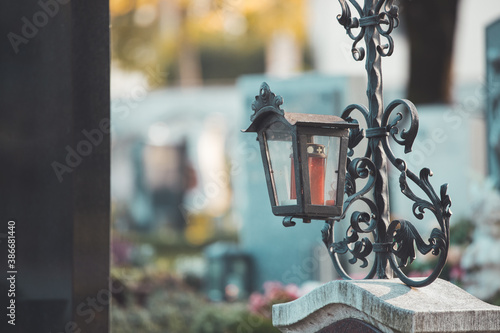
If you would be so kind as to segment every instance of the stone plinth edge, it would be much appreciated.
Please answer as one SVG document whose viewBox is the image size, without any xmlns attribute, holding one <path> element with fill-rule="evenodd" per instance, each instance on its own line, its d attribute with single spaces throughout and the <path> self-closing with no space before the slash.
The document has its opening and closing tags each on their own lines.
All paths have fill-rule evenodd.
<svg viewBox="0 0 500 333">
<path fill-rule="evenodd" d="M 274 305 L 272 314 L 274 326 L 285 332 L 315 333 L 328 326 L 343 319 L 352 318 L 361 320 L 371 325 L 385 333 L 410 332 L 428 333 L 467 332 L 500 332 L 500 308 L 481 301 L 453 284 L 443 280 L 439 279 L 427 287 L 419 288 L 412 288 L 405 285 L 398 279 L 389 280 L 368 280 L 332 281 L 320 287 L 292 302 Z"/>
</svg>

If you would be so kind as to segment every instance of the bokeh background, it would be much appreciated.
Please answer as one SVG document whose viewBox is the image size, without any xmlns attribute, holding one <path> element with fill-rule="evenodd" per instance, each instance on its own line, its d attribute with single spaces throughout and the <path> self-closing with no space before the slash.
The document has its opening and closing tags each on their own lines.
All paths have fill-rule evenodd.
<svg viewBox="0 0 500 333">
<path fill-rule="evenodd" d="M 270 323 L 270 305 L 295 299 L 320 284 L 337 278 L 321 240 L 322 221 L 285 229 L 271 211 L 256 137 L 239 132 L 250 124 L 251 103 L 264 80 L 274 92 L 284 97 L 284 111 L 339 115 L 345 106 L 354 103 L 366 104 L 366 75 L 363 62 L 355 62 L 351 54 L 352 43 L 335 17 L 342 11 L 337 1 L 321 0 L 110 0 L 112 63 L 111 83 L 112 105 L 112 279 L 125 288 L 114 296 L 112 307 L 112 332 L 277 332 Z M 447 182 L 452 200 L 452 243 L 448 263 L 441 277 L 450 280 L 485 301 L 500 305 L 500 247 L 500 203 L 497 162 L 500 150 L 495 134 L 500 125 L 487 117 L 499 107 L 487 98 L 498 93 L 498 71 L 489 64 L 500 56 L 500 43 L 487 42 L 486 27 L 500 19 L 500 3 L 495 0 L 394 1 L 400 8 L 401 25 L 393 32 L 395 54 L 382 60 L 385 104 L 397 98 L 410 98 L 419 108 L 420 133 L 406 162 L 416 171 L 428 166 L 435 174 L 431 179 L 435 188 Z M 393 169 L 390 176 L 392 218 L 412 218 L 411 203 L 399 192 L 398 175 Z M 408 275 L 425 275 L 433 260 L 424 258 L 409 267 Z M 433 220 L 417 221 L 421 232 L 429 232 Z M 354 268 L 352 275 L 363 274 Z"/>
</svg>

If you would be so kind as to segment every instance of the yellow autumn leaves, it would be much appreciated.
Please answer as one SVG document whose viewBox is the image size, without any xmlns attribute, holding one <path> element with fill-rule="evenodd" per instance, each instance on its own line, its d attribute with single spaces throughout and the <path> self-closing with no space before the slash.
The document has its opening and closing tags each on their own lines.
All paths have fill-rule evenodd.
<svg viewBox="0 0 500 333">
<path fill-rule="evenodd" d="M 110 0 L 110 9 L 112 18 L 134 13 L 134 22 L 139 25 L 147 25 L 158 19 L 171 17 L 164 12 L 171 10 L 179 11 L 188 31 L 195 36 L 199 33 L 240 35 L 246 33 L 256 34 L 265 39 L 275 31 L 285 31 L 290 32 L 299 40 L 303 40 L 305 33 L 306 6 L 304 0 Z M 162 22 L 164 27 L 177 22 Z"/>
</svg>

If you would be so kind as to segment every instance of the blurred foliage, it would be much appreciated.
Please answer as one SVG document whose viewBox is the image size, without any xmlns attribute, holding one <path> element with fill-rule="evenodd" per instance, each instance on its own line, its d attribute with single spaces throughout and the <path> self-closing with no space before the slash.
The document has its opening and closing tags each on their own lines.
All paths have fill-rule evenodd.
<svg viewBox="0 0 500 333">
<path fill-rule="evenodd" d="M 150 295 L 148 300 L 144 307 L 137 304 L 130 304 L 124 307 L 113 306 L 111 309 L 112 333 L 161 332 L 190 332 L 191 321 L 202 308 L 202 303 L 198 297 L 191 293 L 187 292 L 174 292 L 156 291 Z"/>
<path fill-rule="evenodd" d="M 280 332 L 273 327 L 269 318 L 251 312 L 248 303 L 210 303 L 199 290 L 192 288 L 186 280 L 160 270 L 121 269 L 113 268 L 112 273 L 112 280 L 115 287 L 122 286 L 121 291 L 113 294 L 113 305 L 111 309 L 111 332 L 116 333 L 156 332 L 181 333 L 231 333 L 236 332 L 275 333 Z"/>
<path fill-rule="evenodd" d="M 280 331 L 272 326 L 272 323 L 270 319 L 257 316 L 248 312 L 246 305 L 240 304 L 220 303 L 222 304 L 213 304 L 204 308 L 194 319 L 191 332 L 196 333 L 230 333 L 241 332 L 264 333 L 276 333 Z"/>
<path fill-rule="evenodd" d="M 197 70 L 204 80 L 234 79 L 243 73 L 263 72 L 265 65 L 265 49 L 275 32 L 284 32 L 292 35 L 300 46 L 304 44 L 306 33 L 306 8 L 304 0 L 128 0 L 110 0 L 112 29 L 111 30 L 113 58 L 123 69 L 142 70 L 149 78 L 151 83 L 157 84 L 158 78 L 151 78 L 151 68 L 160 68 L 160 72 L 167 70 L 169 74 L 167 78 L 168 82 L 178 82 L 188 70 L 192 76 Z"/>
<path fill-rule="evenodd" d="M 162 230 L 161 229 L 150 233 L 129 231 L 127 234 L 122 236 L 135 244 L 148 244 L 154 247 L 156 253 L 161 256 L 175 256 L 181 254 L 192 254 L 201 253 L 203 248 L 215 242 L 224 241 L 237 242 L 237 234 L 220 230 L 206 238 L 204 238 L 202 242 L 195 243 L 189 240 L 186 235 L 178 233 L 176 234 L 170 231 Z"/>
<path fill-rule="evenodd" d="M 497 306 L 500 306 L 500 292 L 496 294 L 489 303 Z"/>
<path fill-rule="evenodd" d="M 233 79 L 242 74 L 261 73 L 265 71 L 265 51 L 261 42 L 245 38 L 241 40 L 236 40 L 230 43 L 222 41 L 210 43 L 205 43 L 201 46 L 200 53 L 201 68 L 203 78 L 222 80 Z M 179 78 L 174 76 L 174 80 Z"/>
<path fill-rule="evenodd" d="M 454 223 L 450 228 L 450 243 L 454 245 L 467 246 L 472 242 L 472 236 L 475 227 L 472 221 L 468 219 L 461 219 Z"/>
<path fill-rule="evenodd" d="M 111 17 L 113 21 L 125 18 L 132 26 L 144 28 L 149 27 L 153 29 L 160 24 L 162 19 L 161 14 L 165 17 L 176 17 L 180 20 L 176 22 L 164 22 L 165 25 L 170 25 L 172 29 L 162 33 L 167 34 L 173 32 L 177 29 L 184 29 L 188 38 L 199 41 L 207 37 L 221 34 L 234 35 L 239 35 L 246 32 L 265 40 L 269 38 L 271 33 L 275 31 L 286 31 L 291 33 L 303 42 L 305 35 L 305 21 L 306 7 L 305 0 L 174 0 L 110 0 Z"/>
<path fill-rule="evenodd" d="M 264 283 L 264 293 L 255 292 L 250 296 L 249 303 L 249 310 L 254 315 L 266 319 L 271 320 L 272 312 L 272 306 L 276 304 L 284 303 L 292 301 L 299 297 L 299 290 L 297 286 L 293 284 L 284 285 L 277 281 L 269 281 Z"/>
</svg>

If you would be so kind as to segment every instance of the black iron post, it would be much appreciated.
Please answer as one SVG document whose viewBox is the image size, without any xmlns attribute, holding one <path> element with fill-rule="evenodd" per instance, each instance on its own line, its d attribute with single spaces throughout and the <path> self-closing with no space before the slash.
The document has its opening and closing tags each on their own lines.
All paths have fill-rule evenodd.
<svg viewBox="0 0 500 333">
<path fill-rule="evenodd" d="M 380 128 L 383 111 L 383 88 L 381 64 L 381 56 L 377 50 L 380 40 L 379 34 L 374 25 L 367 25 L 364 38 L 366 45 L 366 68 L 368 79 L 367 94 L 369 105 L 369 121 L 366 135 L 369 141 L 369 145 L 372 153 L 372 159 L 377 173 L 374 190 L 374 199 L 378 209 L 377 224 L 376 244 L 383 244 L 385 239 L 390 216 L 387 159 L 384 152 L 380 136 L 386 137 L 386 132 L 377 132 L 376 129 Z M 392 277 L 392 272 L 387 265 L 387 251 L 381 246 L 377 261 L 377 276 L 380 278 L 388 278 Z M 377 0 L 365 0 L 364 13 L 365 17 L 372 17 Z"/>
</svg>

